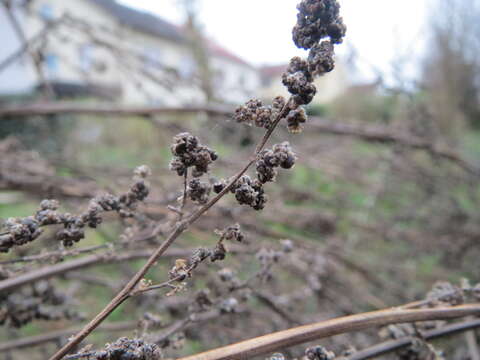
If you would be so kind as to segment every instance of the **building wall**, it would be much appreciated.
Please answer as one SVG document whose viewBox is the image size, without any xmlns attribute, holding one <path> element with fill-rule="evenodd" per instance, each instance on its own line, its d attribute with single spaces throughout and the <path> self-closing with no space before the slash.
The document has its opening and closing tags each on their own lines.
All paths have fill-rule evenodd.
<svg viewBox="0 0 480 360">
<path fill-rule="evenodd" d="M 200 88 L 199 80 L 195 76 L 196 68 L 195 61 L 187 44 L 144 33 L 119 23 L 116 18 L 106 10 L 89 0 L 32 0 L 26 12 L 17 14 L 29 39 L 44 29 L 48 21 L 58 19 L 64 14 L 69 14 L 76 19 L 84 20 L 84 22 L 58 26 L 49 35 L 46 42 L 42 43 L 42 52 L 45 56 L 43 68 L 48 80 L 60 82 L 100 85 L 118 96 L 121 101 L 130 104 L 152 104 L 176 106 L 197 104 L 205 102 L 205 97 Z M 281 83 L 281 75 L 272 78 L 267 86 L 262 86 L 260 71 L 221 52 L 214 52 L 210 59 L 214 75 L 213 82 L 216 97 L 225 102 L 235 104 L 242 103 L 253 97 L 262 97 L 269 101 L 278 95 L 288 95 Z M 0 73 L 0 92 L 16 92 L 29 91 L 39 82 L 31 61 L 27 55 L 22 60 L 9 67 L 7 71 Z M 318 92 L 314 102 L 321 103 L 329 101 L 343 91 L 347 83 L 344 69 L 339 62 L 336 70 L 317 81 Z M 20 43 L 0 7 L 0 40 L 2 44 L 2 53 L 8 54 L 20 47 Z"/>
<path fill-rule="evenodd" d="M 216 95 L 224 101 L 228 103 L 238 104 L 239 103 L 245 102 L 253 96 L 259 96 L 261 89 L 261 80 L 258 70 L 246 64 L 229 61 L 222 57 L 214 56 L 211 62 L 214 74 L 213 79 Z"/>
</svg>

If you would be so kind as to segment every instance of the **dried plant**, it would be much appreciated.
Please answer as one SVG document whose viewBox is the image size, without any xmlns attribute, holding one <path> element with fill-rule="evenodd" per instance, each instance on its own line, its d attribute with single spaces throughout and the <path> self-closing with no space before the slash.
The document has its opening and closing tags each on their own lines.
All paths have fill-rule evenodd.
<svg viewBox="0 0 480 360">
<path fill-rule="evenodd" d="M 297 47 L 308 51 L 306 58 L 293 57 L 281 79 L 291 96 L 287 99 L 279 95 L 269 104 L 254 98 L 237 108 L 233 115 L 235 121 L 263 134 L 243 167 L 231 176 L 216 177 L 217 166 L 224 161 L 217 152 L 203 143 L 205 137 L 182 131 L 173 138 L 169 168 L 174 175 L 176 192 L 153 199 L 157 174 L 152 175 L 149 167 L 141 166 L 134 171 L 133 183 L 124 195 L 93 195 L 86 209 L 76 215 L 60 211 L 59 200 L 44 199 L 33 216 L 7 219 L 0 234 L 0 252 L 18 251 L 20 257 L 0 262 L 0 325 L 15 329 L 35 320 L 81 319 L 81 314 L 71 309 L 75 302 L 75 288 L 55 287 L 52 278 L 61 274 L 67 280 L 78 278 L 82 283 L 110 288 L 116 296 L 84 326 L 45 335 L 45 341 L 58 341 L 68 335 L 68 341 L 49 359 L 152 360 L 169 357 L 169 351 L 181 348 L 188 338 L 197 338 L 210 345 L 212 332 L 225 332 L 224 343 L 248 335 L 252 339 L 183 358 L 216 360 L 242 358 L 265 355 L 290 347 L 351 332 L 386 326 L 380 335 L 388 340 L 362 352 L 351 348 L 342 352 L 318 345 L 308 347 L 303 355 L 306 360 L 348 360 L 368 358 L 369 353 L 395 352 L 402 359 L 442 359 L 441 352 L 429 343 L 429 339 L 480 327 L 480 321 L 469 319 L 453 325 L 445 324 L 445 320 L 480 314 L 480 286 L 463 281 L 459 286 L 446 282 L 437 283 L 423 300 L 390 308 L 368 287 L 377 282 L 377 288 L 390 286 L 393 294 L 400 285 L 381 280 L 378 275 L 348 258 L 333 243 L 313 244 L 296 235 L 273 244 L 262 242 L 262 236 L 279 238 L 278 234 L 259 223 L 249 223 L 246 214 L 264 210 L 264 214 L 275 213 L 276 196 L 274 183 L 282 170 L 293 170 L 296 163 L 310 160 L 295 152 L 287 140 L 266 146 L 281 123 L 290 134 L 300 134 L 304 128 L 323 126 L 309 123 L 305 106 L 311 103 L 316 93 L 315 79 L 334 70 L 334 47 L 342 43 L 347 30 L 340 15 L 340 6 L 337 0 L 302 0 L 298 6 L 297 23 L 293 30 L 293 40 Z M 148 311 L 139 322 L 124 324 L 126 328 L 137 329 L 133 338 L 122 337 L 98 351 L 90 344 L 78 350 L 80 345 L 92 332 L 113 327 L 104 321 L 125 301 Z M 339 125 L 328 127 L 332 132 L 424 150 L 435 157 L 440 156 L 474 173 L 472 166 L 454 153 L 447 152 L 423 141 L 377 131 L 344 127 Z M 101 232 L 108 212 L 117 213 L 124 228 L 119 241 L 111 239 L 108 244 L 75 249 L 88 227 Z M 129 282 L 123 284 L 106 276 L 75 271 L 101 263 L 121 265 L 130 259 L 147 259 L 135 274 L 128 268 Z M 55 229 L 54 241 L 60 244 L 59 249 L 24 257 L 23 249 L 36 246 L 44 229 Z M 216 236 L 214 243 L 186 248 L 171 246 L 188 231 L 195 236 L 210 238 L 212 231 Z M 316 301 L 324 311 L 313 319 L 302 313 L 302 307 L 309 307 Z M 356 304 L 357 297 L 370 306 L 386 309 L 363 313 L 364 309 Z M 9 342 L 0 344 L 0 350 L 8 351 L 24 345 Z M 0 175 L 3 166 L 9 172 L 14 165 L 0 158 Z M 291 356 L 274 353 L 269 359 L 282 360 Z M 259 337 L 251 330 L 260 322 L 259 330 L 267 334 Z M 34 338 L 22 340 L 25 345 L 42 342 Z M 190 289 L 196 279 L 202 280 L 200 289 Z M 88 252 L 93 254 L 77 259 L 64 259 Z M 29 264 L 52 262 L 39 269 Z M 368 341 L 381 341 L 369 332 Z M 231 205 L 223 206 L 218 202 L 224 198 Z M 319 228 L 318 214 L 311 221 Z M 9 179 L 10 182 L 25 183 L 24 179 Z M 155 266 L 163 259 L 168 267 Z M 360 312 L 356 315 L 340 316 L 352 313 L 352 308 Z M 309 219 L 297 219 L 308 226 Z M 162 210 L 155 212 L 152 208 L 159 205 Z M 256 311 L 259 304 L 266 312 Z M 281 129 L 276 134 L 285 136 Z"/>
</svg>

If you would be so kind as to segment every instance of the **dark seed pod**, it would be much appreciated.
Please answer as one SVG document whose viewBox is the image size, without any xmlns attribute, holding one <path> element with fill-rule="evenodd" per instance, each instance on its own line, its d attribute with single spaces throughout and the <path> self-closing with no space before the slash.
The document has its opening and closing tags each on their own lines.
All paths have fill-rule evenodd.
<svg viewBox="0 0 480 360">
<path fill-rule="evenodd" d="M 309 360 L 334 360 L 335 358 L 335 354 L 321 346 L 315 346 L 313 347 L 307 348 L 305 352 L 306 358 Z"/>
<path fill-rule="evenodd" d="M 290 111 L 286 118 L 288 130 L 292 133 L 301 133 L 303 130 L 303 125 L 306 121 L 307 120 L 307 116 L 304 107 L 300 107 L 298 108 Z"/>
<path fill-rule="evenodd" d="M 170 164 L 170 169 L 176 172 L 178 176 L 183 176 L 186 174 L 188 167 L 193 167 L 192 176 L 195 177 L 200 177 L 209 171 L 209 166 L 218 159 L 217 153 L 199 142 L 198 138 L 187 133 L 180 133 L 174 137 L 174 142 L 171 146 L 171 151 L 174 156 Z"/>
</svg>

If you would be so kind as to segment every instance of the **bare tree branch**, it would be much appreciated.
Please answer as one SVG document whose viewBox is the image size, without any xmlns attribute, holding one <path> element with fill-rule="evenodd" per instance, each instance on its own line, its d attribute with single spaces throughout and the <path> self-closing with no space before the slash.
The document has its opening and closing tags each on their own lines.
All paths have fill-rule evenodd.
<svg viewBox="0 0 480 360">
<path fill-rule="evenodd" d="M 354 331 L 363 330 L 368 328 L 398 323 L 451 319 L 471 315 L 480 315 L 480 303 L 460 306 L 443 308 L 426 309 L 404 310 L 400 308 L 395 308 L 353 315 L 320 322 L 293 328 L 258 337 L 202 353 L 182 358 L 178 360 L 229 360 L 243 358 L 249 358 L 270 353 L 282 348 L 288 347 L 323 338 Z"/>
</svg>

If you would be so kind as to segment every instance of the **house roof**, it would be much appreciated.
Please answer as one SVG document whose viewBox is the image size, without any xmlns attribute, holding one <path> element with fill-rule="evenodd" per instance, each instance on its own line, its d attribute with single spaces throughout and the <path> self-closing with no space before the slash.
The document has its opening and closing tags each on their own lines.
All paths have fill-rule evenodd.
<svg viewBox="0 0 480 360">
<path fill-rule="evenodd" d="M 139 31 L 162 37 L 170 40 L 182 42 L 186 40 L 185 36 L 178 27 L 170 23 L 155 15 L 120 4 L 114 0 L 90 0 L 107 11 L 116 18 L 119 22 Z"/>
<path fill-rule="evenodd" d="M 287 70 L 288 64 L 282 64 L 280 65 L 262 66 L 260 69 L 260 73 L 262 76 L 263 81 L 268 81 L 272 79 L 280 76 Z"/>
<path fill-rule="evenodd" d="M 233 62 L 250 67 L 254 67 L 252 65 L 240 57 L 212 40 L 208 40 L 210 41 L 207 41 L 207 45 L 211 54 L 221 57 L 225 58 Z"/>
<path fill-rule="evenodd" d="M 280 64 L 282 65 L 264 66 L 259 69 L 263 78 L 270 78 L 279 76 L 283 74 L 286 70 L 288 66 L 288 64 Z"/>
</svg>

